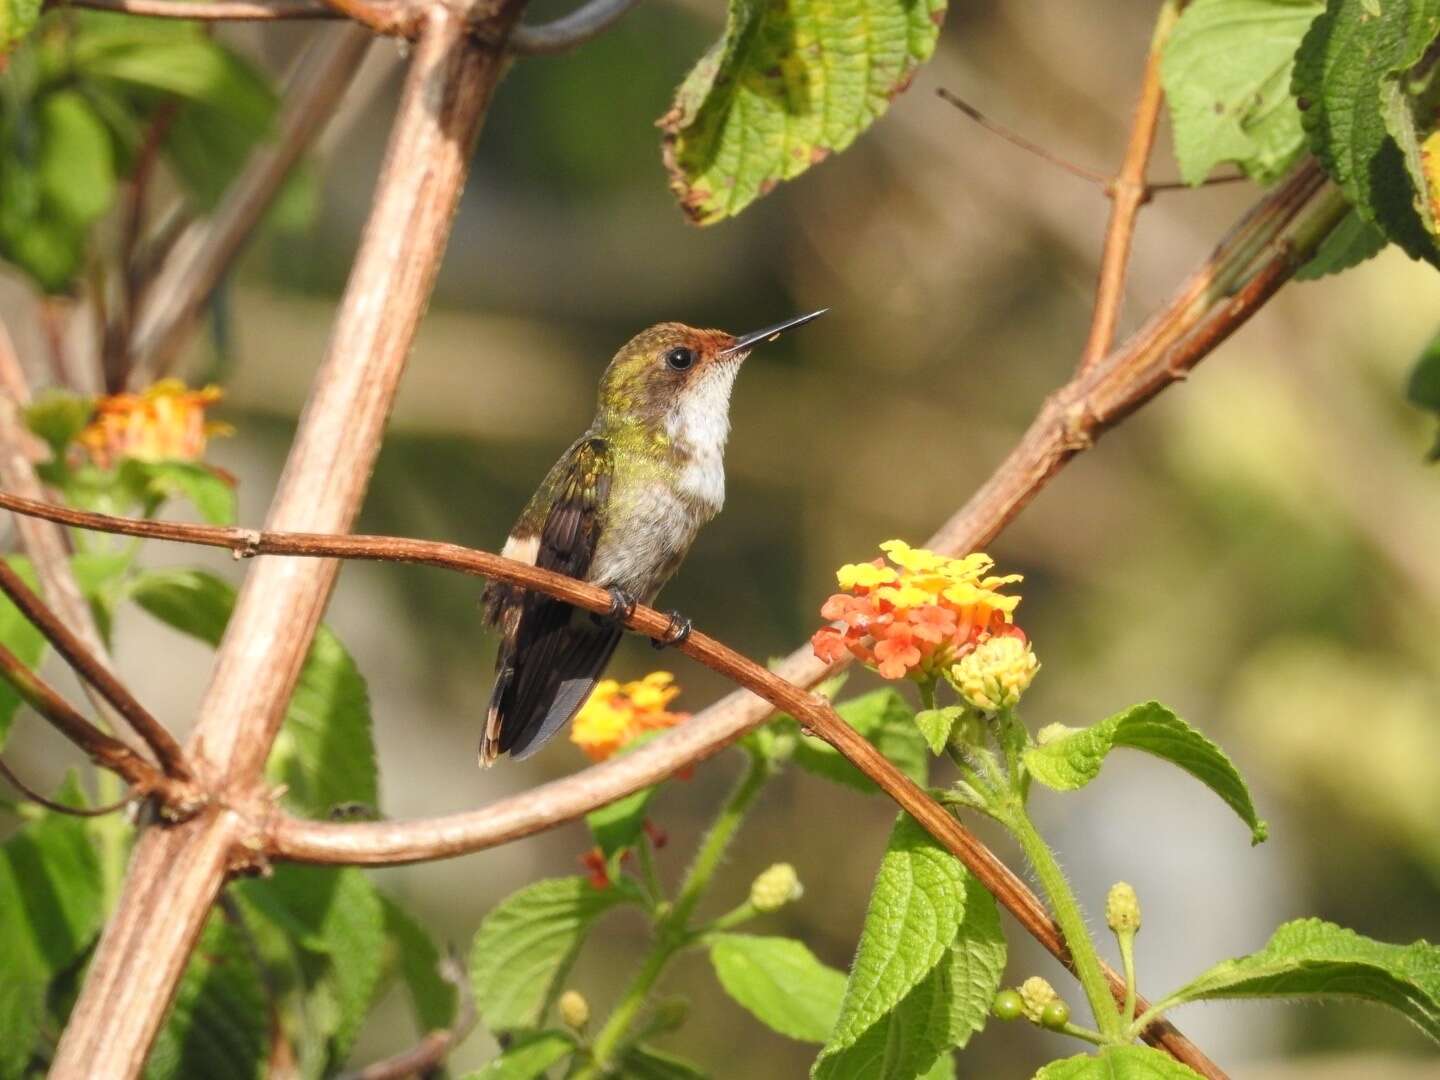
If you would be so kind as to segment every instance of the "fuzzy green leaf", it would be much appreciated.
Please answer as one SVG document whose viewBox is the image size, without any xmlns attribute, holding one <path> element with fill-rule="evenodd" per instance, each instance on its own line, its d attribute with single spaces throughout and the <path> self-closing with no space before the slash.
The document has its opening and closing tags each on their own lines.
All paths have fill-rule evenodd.
<svg viewBox="0 0 1440 1080">
<path fill-rule="evenodd" d="M 1349 269 L 1366 261 L 1384 249 L 1388 242 L 1384 235 L 1352 209 L 1322 241 L 1313 257 L 1296 271 L 1295 280 L 1314 280 Z"/>
<path fill-rule="evenodd" d="M 176 495 L 185 498 L 196 508 L 207 523 L 218 525 L 233 525 L 236 512 L 236 499 L 232 482 L 215 470 L 199 462 L 178 460 L 147 462 L 131 458 L 121 462 L 120 469 L 122 482 L 137 492 L 151 511 L 169 498 Z"/>
<path fill-rule="evenodd" d="M 269 779 L 287 785 L 286 802 L 296 810 L 315 816 L 327 815 L 334 807 L 349 804 L 378 807 L 378 778 L 367 687 L 352 658 L 332 632 L 322 626 L 316 635 L 302 670 L 267 768 Z M 169 570 L 144 572 L 131 585 L 131 595 L 141 607 L 169 626 L 214 645 L 220 640 L 235 602 L 235 590 L 227 582 L 203 571 Z"/>
<path fill-rule="evenodd" d="M 950 706 L 942 708 L 923 710 L 915 714 L 915 722 L 931 751 L 937 755 L 943 753 L 948 743 L 956 722 L 964 714 L 964 709 L 958 706 Z"/>
<path fill-rule="evenodd" d="M 947 955 L 965 916 L 964 868 L 909 816 L 902 814 L 894 827 L 876 879 L 837 1021 L 811 1074 L 815 1076 L 842 1075 L 826 1062 L 854 1045 L 916 990 Z M 908 1005 L 901 1018 L 923 1015 L 927 1029 L 948 1018 L 948 998 L 933 988 L 922 991 L 923 1000 Z"/>
<path fill-rule="evenodd" d="M 420 1034 L 450 1026 L 455 1017 L 458 1000 L 458 988 L 443 976 L 440 969 L 442 956 L 428 932 L 398 903 L 382 894 L 381 901 L 384 913 L 386 933 L 397 955 L 399 973 L 408 990 Z"/>
<path fill-rule="evenodd" d="M 4 594 L 0 594 L 0 642 L 30 669 L 37 667 L 46 647 L 44 637 Z M 15 715 L 21 703 L 20 697 L 8 681 L 0 679 L 0 750 L 4 747 Z M 38 590 L 37 578 L 28 560 L 21 556 L 8 556 L 5 561 L 34 590 Z"/>
<path fill-rule="evenodd" d="M 1253 844 L 1265 840 L 1267 824 L 1257 816 L 1248 789 L 1231 761 L 1219 747 L 1160 703 L 1144 702 L 1087 728 L 1074 730 L 1023 751 L 1024 762 L 1032 778 L 1055 790 L 1066 791 L 1081 788 L 1097 777 L 1106 756 L 1116 746 L 1135 748 L 1169 761 L 1201 781 L 1224 800 L 1251 829 Z"/>
<path fill-rule="evenodd" d="M 1440 248 L 1416 209 L 1417 192 L 1406 169 L 1405 156 L 1386 124 L 1394 125 L 1404 103 L 1396 101 L 1397 83 L 1440 35 L 1440 0 L 1387 0 L 1382 4 L 1357 0 L 1329 0 L 1325 13 L 1309 28 L 1297 56 L 1293 90 L 1306 107 L 1301 116 L 1312 149 L 1362 218 L 1411 255 L 1440 266 Z"/>
<path fill-rule="evenodd" d="M 1184 9 L 1163 52 L 1161 73 L 1173 123 L 1175 150 L 1183 179 L 1190 184 L 1202 183 L 1218 163 L 1230 162 L 1263 183 L 1278 177 L 1305 147 L 1300 112 L 1289 90 L 1295 54 L 1309 24 L 1324 10 L 1324 0 L 1195 0 Z"/>
<path fill-rule="evenodd" d="M 510 895 L 486 916 L 476 933 L 470 955 L 470 975 L 477 1008 L 488 1028 L 496 1033 L 535 1027 L 541 1022 L 587 933 L 598 918 L 628 898 L 617 888 L 596 889 L 583 877 L 541 880 Z"/>
<path fill-rule="evenodd" d="M 1331 999 L 1351 998 L 1391 1007 L 1413 1022 L 1432 1039 L 1440 1042 L 1440 949 L 1422 940 L 1406 946 L 1377 942 L 1345 928 L 1317 919 L 1305 919 L 1283 924 L 1260 952 L 1220 963 L 1166 999 L 1172 1005 L 1205 1000 L 1270 997 Z"/>
<path fill-rule="evenodd" d="M 894 689 L 885 688 L 836 704 L 837 713 L 878 749 L 905 774 L 923 786 L 928 780 L 929 757 L 924 738 L 915 724 L 914 713 L 903 697 Z M 807 771 L 869 794 L 879 792 L 875 784 L 824 741 L 814 736 L 800 736 L 797 741 L 793 755 L 794 763 Z"/>
<path fill-rule="evenodd" d="M 820 962 L 804 944 L 789 938 L 736 934 L 719 934 L 710 941 L 710 955 L 717 977 L 728 994 L 762 1022 L 781 1034 L 800 1041 L 824 1043 L 835 1025 L 846 986 L 846 975 Z"/>
<path fill-rule="evenodd" d="M 809 0 L 730 0 L 724 37 L 708 50 L 679 87 L 673 108 L 661 120 L 664 160 L 682 209 L 694 224 L 710 224 L 734 215 L 783 180 L 792 179 L 833 152 L 841 151 L 884 113 L 934 51 L 945 12 L 945 0 L 844 0 L 823 6 Z"/>
<path fill-rule="evenodd" d="M 479 1070 L 467 1074 L 464 1080 L 538 1080 L 546 1075 L 547 1070 L 574 1052 L 576 1048 L 574 1038 L 566 1032 L 555 1030 L 544 1030 L 519 1037 L 496 1058 Z"/>
<path fill-rule="evenodd" d="M 1033 1080 L 1199 1080 L 1199 1074 L 1163 1052 L 1145 1046 L 1114 1046 L 1104 1048 L 1094 1055 L 1084 1054 L 1050 1063 L 1039 1070 Z"/>
</svg>

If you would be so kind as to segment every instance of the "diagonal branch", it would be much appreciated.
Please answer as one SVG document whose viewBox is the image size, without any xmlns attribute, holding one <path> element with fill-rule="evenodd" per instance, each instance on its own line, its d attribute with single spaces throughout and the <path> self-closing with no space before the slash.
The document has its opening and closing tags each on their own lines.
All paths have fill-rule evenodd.
<svg viewBox="0 0 1440 1080">
<path fill-rule="evenodd" d="M 0 560 L 0 588 L 23 614 L 34 624 L 77 673 L 120 713 L 151 749 L 167 775 L 182 781 L 194 780 L 180 745 L 173 736 L 87 648 L 79 639 L 5 561 Z"/>
<path fill-rule="evenodd" d="M 25 798 L 52 812 L 81 817 L 101 817 L 123 809 L 134 801 L 137 796 L 134 792 L 113 803 L 92 807 L 82 807 L 72 806 L 52 800 L 21 779 L 1 757 L 0 760 L 0 775 Z"/>
<path fill-rule="evenodd" d="M 1141 207 L 1150 199 L 1151 189 L 1147 183 L 1146 172 L 1153 147 L 1163 100 L 1160 71 L 1163 50 L 1187 0 L 1163 0 L 1150 46 L 1126 152 L 1120 170 L 1106 188 L 1113 205 L 1103 248 L 1091 325 L 1077 370 L 1082 374 L 1094 367 L 1111 347 L 1122 304 L 1136 221 Z"/>
<path fill-rule="evenodd" d="M 404 1080 L 407 1076 L 427 1077 L 436 1073 L 453 1050 L 467 1038 L 478 1022 L 478 1014 L 470 980 L 460 960 L 454 954 L 445 956 L 439 966 L 441 977 L 455 987 L 460 1000 L 455 1018 L 449 1027 L 429 1031 L 413 1046 L 395 1055 L 350 1072 L 340 1074 L 337 1080 Z"/>
</svg>

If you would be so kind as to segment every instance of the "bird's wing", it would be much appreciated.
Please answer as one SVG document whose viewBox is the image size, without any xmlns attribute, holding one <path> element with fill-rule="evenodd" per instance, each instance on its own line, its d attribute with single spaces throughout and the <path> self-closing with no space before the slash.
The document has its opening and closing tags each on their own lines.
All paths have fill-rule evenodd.
<svg viewBox="0 0 1440 1080">
<path fill-rule="evenodd" d="M 616 626 L 535 591 L 493 591 L 489 603 L 492 618 L 502 630 L 495 682 L 480 751 L 481 765 L 490 765 L 501 752 L 520 759 L 535 751 L 567 723 L 585 700 L 616 647 L 621 632 Z M 576 444 L 547 479 L 542 495 L 550 495 L 550 506 L 539 532 L 534 565 L 582 579 L 586 576 L 599 541 L 603 512 L 613 471 L 610 448 L 604 439 L 592 436 Z"/>
</svg>

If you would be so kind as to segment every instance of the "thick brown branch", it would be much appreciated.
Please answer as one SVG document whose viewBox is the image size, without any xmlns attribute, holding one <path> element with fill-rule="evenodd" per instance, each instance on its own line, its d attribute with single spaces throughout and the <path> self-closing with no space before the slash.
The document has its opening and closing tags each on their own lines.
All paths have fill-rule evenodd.
<svg viewBox="0 0 1440 1080">
<path fill-rule="evenodd" d="M 140 704 L 118 678 L 93 655 L 76 636 L 6 562 L 0 559 L 0 588 L 16 606 L 41 632 L 83 680 L 93 687 L 120 713 L 151 749 L 167 775 L 180 780 L 191 781 L 193 777 L 180 745 L 156 718 Z"/>
<path fill-rule="evenodd" d="M 67 6 L 117 12 L 140 16 L 211 21 L 263 21 L 324 18 L 338 17 L 336 13 L 320 0 L 50 0 L 46 8 Z"/>
<path fill-rule="evenodd" d="M 1160 72 L 1163 50 L 1186 0 L 1163 0 L 1147 59 L 1126 152 L 1120 170 L 1107 188 L 1112 200 L 1112 210 L 1103 247 L 1091 326 L 1078 366 L 1082 374 L 1096 365 L 1111 347 L 1122 304 L 1137 215 L 1152 192 L 1145 178 L 1163 102 Z"/>
</svg>

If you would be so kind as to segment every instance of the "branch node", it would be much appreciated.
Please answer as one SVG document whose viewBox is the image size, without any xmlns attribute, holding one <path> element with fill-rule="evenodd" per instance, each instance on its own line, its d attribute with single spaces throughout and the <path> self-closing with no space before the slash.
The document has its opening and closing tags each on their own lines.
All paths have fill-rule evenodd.
<svg viewBox="0 0 1440 1080">
<path fill-rule="evenodd" d="M 259 556 L 263 535 L 259 529 L 241 530 L 238 545 L 232 549 L 232 559 L 239 561 Z"/>
</svg>

